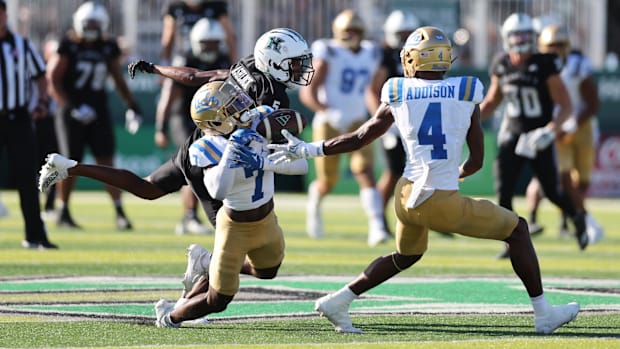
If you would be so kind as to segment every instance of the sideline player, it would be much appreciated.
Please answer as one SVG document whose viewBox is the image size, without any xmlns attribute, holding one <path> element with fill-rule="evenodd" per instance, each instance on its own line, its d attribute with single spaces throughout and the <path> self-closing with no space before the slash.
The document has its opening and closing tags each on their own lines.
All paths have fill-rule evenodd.
<svg viewBox="0 0 620 349">
<path fill-rule="evenodd" d="M 491 82 L 486 95 L 480 106 L 482 120 L 487 119 L 505 98 L 507 103 L 504 111 L 504 115 L 498 136 L 498 152 L 494 168 L 496 177 L 496 187 L 500 206 L 513 210 L 512 202 L 517 182 L 525 164 L 529 163 L 549 200 L 564 211 L 572 219 L 576 229 L 576 239 L 581 250 L 585 249 L 588 243 L 584 212 L 576 209 L 569 197 L 564 193 L 559 191 L 558 177 L 553 140 L 565 137 L 566 133 L 561 126 L 572 113 L 570 97 L 559 75 L 561 63 L 555 55 L 535 53 L 535 34 L 532 19 L 528 15 L 521 13 L 514 13 L 504 21 L 501 31 L 504 44 L 504 52 L 497 55 L 490 68 Z M 509 253 L 505 251 L 497 257 L 507 258 Z M 557 105 L 557 114 L 554 119 L 554 109 Z"/>
<path fill-rule="evenodd" d="M 510 258 L 513 269 L 522 282 L 530 298 L 534 311 L 534 323 L 536 332 L 548 334 L 574 319 L 580 310 L 577 302 L 559 306 L 551 306 L 544 295 L 538 261 L 527 227 L 526 221 L 511 211 L 487 200 L 468 198 L 459 193 L 459 180 L 470 176 L 482 167 L 484 148 L 478 103 L 482 102 L 483 86 L 477 78 L 468 76 L 443 78 L 451 66 L 451 43 L 443 31 L 434 27 L 420 27 L 410 35 L 401 52 L 402 61 L 405 77 L 389 79 L 383 87 L 381 97 L 382 104 L 372 118 L 354 131 L 328 140 L 306 143 L 284 131 L 282 132 L 289 140 L 288 144 L 268 145 L 276 152 L 269 156 L 276 162 L 336 154 L 353 151 L 369 144 L 386 132 L 394 122 L 398 127 L 405 147 L 408 160 L 403 175 L 396 187 L 395 211 L 397 216 L 396 235 L 396 251 L 376 259 L 354 280 L 336 292 L 316 300 L 315 309 L 329 320 L 339 332 L 358 333 L 363 331 L 353 326 L 348 311 L 350 303 L 363 293 L 379 285 L 419 261 L 427 249 L 429 229 L 483 239 L 503 240 L 510 245 Z M 469 158 L 460 165 L 464 143 L 469 147 Z"/>
<path fill-rule="evenodd" d="M 368 119 L 368 112 L 364 102 L 364 94 L 370 85 L 370 81 L 380 62 L 380 49 L 375 43 L 364 39 L 365 25 L 359 15 L 351 9 L 347 9 L 337 14 L 332 23 L 333 39 L 319 39 L 312 44 L 313 62 L 316 72 L 313 83 L 300 90 L 300 101 L 315 113 L 312 123 L 312 136 L 314 140 L 326 139 L 355 129 Z M 367 242 L 370 247 L 388 240 L 389 236 L 384 220 L 384 213 L 381 196 L 376 187 L 373 162 L 373 150 L 371 145 L 349 155 L 349 167 L 360 188 L 359 196 L 368 220 L 368 231 Z M 306 224 L 307 233 L 311 238 L 318 239 L 324 235 L 324 230 L 321 209 L 321 200 L 333 190 L 339 180 L 340 162 L 341 155 L 315 159 L 316 178 L 308 187 L 308 194 Z"/>
</svg>

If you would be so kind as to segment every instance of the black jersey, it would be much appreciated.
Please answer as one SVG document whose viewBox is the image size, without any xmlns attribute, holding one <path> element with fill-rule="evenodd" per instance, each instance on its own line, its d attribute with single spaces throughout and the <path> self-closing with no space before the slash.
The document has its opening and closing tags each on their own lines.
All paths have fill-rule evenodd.
<svg viewBox="0 0 620 349">
<path fill-rule="evenodd" d="M 404 73 L 400 57 L 400 49 L 390 48 L 392 47 L 383 46 L 383 55 L 380 65 L 386 69 L 388 73 L 388 78 L 395 77 L 400 77 L 404 76 Z"/>
<path fill-rule="evenodd" d="M 61 42 L 58 49 L 59 54 L 67 57 L 69 61 L 66 74 L 63 78 L 63 86 L 72 103 L 86 103 L 94 106 L 101 103 L 102 99 L 106 98 L 105 84 L 108 77 L 108 68 L 110 63 L 117 59 L 120 55 L 120 49 L 116 41 L 111 39 L 103 39 L 90 43 L 75 40 L 65 37 Z"/>
<path fill-rule="evenodd" d="M 227 1 L 208 1 L 190 8 L 185 1 L 172 1 L 164 10 L 163 15 L 169 15 L 175 19 L 175 40 L 179 53 L 185 52 L 189 47 L 189 38 L 192 27 L 202 18 L 217 19 L 228 14 Z"/>
<path fill-rule="evenodd" d="M 491 74 L 499 77 L 499 84 L 506 103 L 504 114 L 507 130 L 516 134 L 526 132 L 544 126 L 552 120 L 553 116 L 554 103 L 548 90 L 547 81 L 550 76 L 558 74 L 561 69 L 562 63 L 556 55 L 534 53 L 526 63 L 520 66 L 515 66 L 510 63 L 508 54 L 501 54 L 494 59 L 491 68 Z"/>
<path fill-rule="evenodd" d="M 227 55 L 220 54 L 214 62 L 210 63 L 206 63 L 198 59 L 191 52 L 185 55 L 185 61 L 182 65 L 206 71 L 210 70 L 229 69 L 230 67 L 230 61 Z M 173 114 L 184 115 L 190 116 L 190 108 L 192 99 L 195 93 L 201 86 L 189 86 L 174 82 L 177 86 L 183 89 L 182 104 L 176 103 L 172 111 Z M 187 117 L 188 121 L 192 123 L 191 118 Z"/>
<path fill-rule="evenodd" d="M 254 56 L 250 55 L 240 60 L 234 65 L 230 69 L 229 79 L 239 86 L 255 101 L 257 105 L 265 105 L 273 107 L 274 109 L 285 108 L 289 108 L 290 103 L 289 98 L 286 92 L 286 85 L 270 78 L 256 68 L 255 63 Z"/>
</svg>

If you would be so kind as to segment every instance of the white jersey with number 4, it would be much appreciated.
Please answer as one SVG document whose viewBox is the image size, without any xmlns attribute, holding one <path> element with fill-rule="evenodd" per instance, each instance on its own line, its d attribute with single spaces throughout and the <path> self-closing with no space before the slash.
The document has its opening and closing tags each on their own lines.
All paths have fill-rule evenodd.
<svg viewBox="0 0 620 349">
<path fill-rule="evenodd" d="M 443 190 L 457 190 L 460 164 L 467 133 L 471 122 L 471 116 L 475 106 L 483 100 L 483 85 L 477 77 L 466 76 L 447 78 L 443 80 L 429 80 L 414 78 L 391 78 L 382 86 L 381 101 L 389 105 L 400 133 L 408 159 L 402 176 L 422 187 L 422 191 Z"/>
</svg>

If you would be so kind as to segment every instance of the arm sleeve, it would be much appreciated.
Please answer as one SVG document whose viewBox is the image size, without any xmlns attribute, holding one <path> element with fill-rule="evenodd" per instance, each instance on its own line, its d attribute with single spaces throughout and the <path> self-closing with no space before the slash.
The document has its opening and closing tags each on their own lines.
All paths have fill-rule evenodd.
<svg viewBox="0 0 620 349">
<path fill-rule="evenodd" d="M 203 179 L 205 186 L 212 197 L 218 200 L 224 200 L 232 188 L 234 183 L 236 169 L 230 168 L 229 167 L 231 152 L 229 147 L 227 146 L 220 161 L 217 166 L 210 167 L 204 170 L 204 177 Z"/>
<path fill-rule="evenodd" d="M 274 165 L 271 161 L 267 167 L 267 169 L 279 174 L 290 175 L 299 175 L 306 174 L 308 170 L 308 163 L 306 159 L 299 159 L 290 162 L 286 161 L 282 162 Z M 266 157 L 264 161 L 270 161 Z"/>
</svg>

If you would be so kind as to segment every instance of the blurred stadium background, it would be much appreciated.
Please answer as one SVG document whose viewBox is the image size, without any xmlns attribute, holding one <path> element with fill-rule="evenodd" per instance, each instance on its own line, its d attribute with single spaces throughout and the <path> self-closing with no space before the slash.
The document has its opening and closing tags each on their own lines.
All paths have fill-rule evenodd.
<svg viewBox="0 0 620 349">
<path fill-rule="evenodd" d="M 327 0 L 320 1 L 301 0 L 228 0 L 230 17 L 237 35 L 239 55 L 251 54 L 256 37 L 271 28 L 285 26 L 294 28 L 304 35 L 309 43 L 316 39 L 331 36 L 331 21 L 338 12 L 347 7 L 358 9 L 368 28 L 367 35 L 370 39 L 381 40 L 383 22 L 391 10 L 398 8 L 411 10 L 423 24 L 441 27 L 451 35 L 458 58 L 451 74 L 468 74 L 478 76 L 486 85 L 489 79 L 487 69 L 494 54 L 501 49 L 500 25 L 511 12 L 525 12 L 535 17 L 551 17 L 566 23 L 571 32 L 572 45 L 584 51 L 592 60 L 596 73 L 601 101 L 601 110 L 598 116 L 602 132 L 591 191 L 592 196 L 605 196 L 620 197 L 620 179 L 615 174 L 620 168 L 620 72 L 617 67 L 620 46 L 620 1 L 600 0 Z M 128 61 L 138 58 L 159 62 L 162 13 L 169 0 L 102 0 L 111 16 L 110 34 L 120 37 Z M 123 106 L 112 93 L 111 105 L 118 122 L 117 140 L 119 149 L 116 165 L 146 175 L 171 154 L 174 149 L 160 150 L 153 145 L 152 123 L 160 85 L 156 77 L 142 74 L 129 82 L 145 113 L 146 123 L 137 136 L 130 136 L 122 127 Z M 60 37 L 71 24 L 71 16 L 83 0 L 66 0 L 55 2 L 44 0 L 7 0 L 7 7 L 10 26 L 40 45 L 47 39 Z M 493 195 L 491 162 L 494 156 L 494 121 L 484 125 L 487 130 L 487 156 L 485 169 L 463 184 L 463 190 L 469 194 Z M 279 181 L 279 190 L 304 191 L 306 178 L 289 178 Z M 354 192 L 357 188 L 353 179 L 345 173 L 336 192 Z M 10 180 L 0 165 L 0 187 L 10 186 Z M 80 180 L 80 188 L 100 188 L 99 184 L 86 180 Z M 304 108 L 292 93 L 293 106 L 303 112 Z"/>
</svg>

